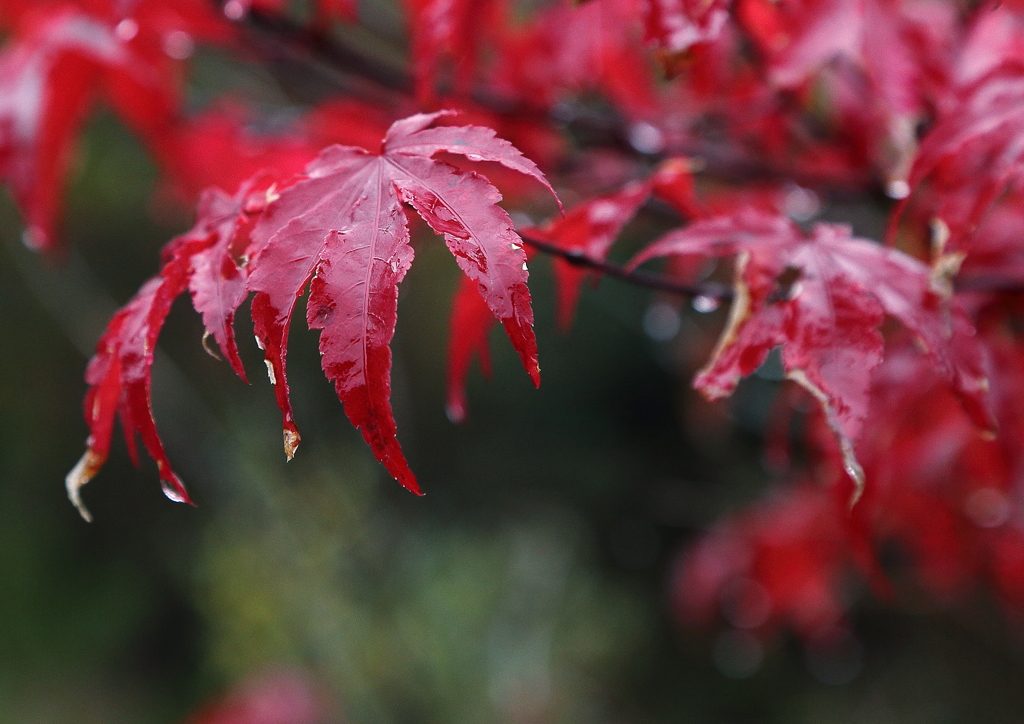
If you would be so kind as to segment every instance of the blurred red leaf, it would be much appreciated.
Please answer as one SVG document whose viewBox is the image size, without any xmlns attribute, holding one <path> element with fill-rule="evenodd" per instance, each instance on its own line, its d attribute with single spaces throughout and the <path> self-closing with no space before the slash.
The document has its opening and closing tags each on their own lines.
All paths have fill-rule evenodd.
<svg viewBox="0 0 1024 724">
<path fill-rule="evenodd" d="M 983 427 L 992 427 L 986 399 L 987 385 L 981 362 L 981 351 L 971 325 L 953 300 L 944 300 L 933 289 L 931 269 L 903 253 L 851 235 L 849 228 L 819 223 L 809 236 L 784 218 L 751 210 L 701 221 L 659 239 L 633 259 L 632 266 L 660 256 L 737 256 L 735 276 L 736 294 L 729 321 L 712 358 L 696 378 L 694 385 L 713 401 L 730 395 L 740 379 L 756 370 L 774 347 L 780 347 L 783 366 L 788 377 L 803 386 L 820 402 L 843 451 L 847 470 L 861 490 L 864 475 L 854 453 L 854 444 L 867 416 L 872 371 L 883 359 L 883 339 L 879 328 L 886 314 L 896 317 L 917 336 L 933 363 L 960 394 Z"/>
<path fill-rule="evenodd" d="M 35 248 L 51 248 L 55 241 L 60 198 L 76 135 L 94 99 L 103 95 L 125 121 L 142 136 L 161 160 L 171 165 L 175 159 L 174 128 L 179 101 L 178 64 L 191 54 L 196 39 L 224 40 L 230 29 L 220 24 L 210 4 L 192 0 L 171 4 L 147 0 L 122 9 L 119 3 L 95 1 L 90 3 L 43 3 L 16 11 L 15 35 L 0 56 L 0 175 L 10 184 L 27 223 L 26 241 Z"/>
<path fill-rule="evenodd" d="M 281 672 L 255 676 L 239 684 L 226 694 L 186 720 L 186 724 L 319 724 L 327 720 L 328 712 L 325 697 L 306 677 L 296 673 Z"/>
</svg>

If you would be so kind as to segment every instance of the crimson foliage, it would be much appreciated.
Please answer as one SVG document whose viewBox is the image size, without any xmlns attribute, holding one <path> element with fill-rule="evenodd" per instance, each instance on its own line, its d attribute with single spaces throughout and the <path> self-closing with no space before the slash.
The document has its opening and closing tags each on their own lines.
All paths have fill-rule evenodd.
<svg viewBox="0 0 1024 724">
<path fill-rule="evenodd" d="M 161 444 L 150 407 L 150 374 L 157 340 L 173 300 L 186 291 L 228 364 L 246 379 L 233 332 L 234 315 L 252 293 L 251 316 L 282 414 L 286 456 L 299 446 L 284 369 L 294 304 L 308 291 L 306 323 L 319 331 L 322 365 L 349 417 L 388 472 L 413 493 L 420 490 L 400 448 L 388 396 L 399 285 L 414 259 L 407 219 L 410 208 L 444 239 L 466 277 L 454 300 L 448 414 L 457 421 L 466 415 L 465 379 L 475 354 L 486 362 L 488 329 L 500 320 L 534 383 L 540 383 L 526 258 L 537 250 L 555 255 L 562 327 L 569 328 L 584 277 L 604 272 L 707 300 L 731 297 L 731 311 L 716 348 L 693 384 L 712 401 L 728 396 L 778 348 L 785 377 L 795 384 L 778 405 L 808 411 L 799 426 L 780 425 L 771 449 L 787 491 L 724 522 L 680 561 L 677 590 L 681 614 L 704 622 L 723 615 L 731 625 L 765 636 L 785 624 L 812 640 L 839 640 L 844 624 L 843 580 L 855 569 L 881 595 L 891 595 L 896 574 L 880 565 L 878 552 L 895 540 L 912 553 L 911 577 L 939 596 L 953 596 L 977 581 L 993 583 L 1011 612 L 1024 608 L 1023 430 L 1024 360 L 1017 295 L 1024 289 L 1024 34 L 1024 11 L 1014 3 L 958 4 L 941 0 L 563 0 L 519 5 L 508 0 L 407 0 L 412 71 L 375 67 L 333 32 L 361 20 L 353 0 L 311 2 L 300 24 L 281 0 L 2 1 L 0 19 L 9 36 L 0 56 L 0 172 L 23 212 L 28 244 L 45 251 L 59 244 L 59 203 L 77 132 L 99 98 L 145 141 L 180 197 L 199 197 L 196 225 L 166 246 L 161 269 L 111 320 L 86 373 L 87 452 L 67 478 L 68 494 L 86 517 L 79 490 L 106 461 L 117 416 L 134 457 L 137 435 L 155 461 L 169 498 L 190 500 Z M 183 80 L 197 42 L 258 58 L 267 37 L 304 58 L 315 52 L 357 81 L 276 135 L 252 132 L 249 112 L 226 101 L 197 114 L 184 110 Z M 886 242 L 856 237 L 847 225 L 810 222 L 819 199 L 840 195 L 890 210 Z M 542 186 L 573 200 L 568 213 L 518 231 L 477 163 L 525 205 Z M 677 227 L 645 244 L 626 270 L 607 261 L 617 239 L 631 218 L 670 215 Z M 662 256 L 669 261 L 657 278 L 629 270 Z M 731 259 L 730 285 L 708 277 Z"/>
</svg>

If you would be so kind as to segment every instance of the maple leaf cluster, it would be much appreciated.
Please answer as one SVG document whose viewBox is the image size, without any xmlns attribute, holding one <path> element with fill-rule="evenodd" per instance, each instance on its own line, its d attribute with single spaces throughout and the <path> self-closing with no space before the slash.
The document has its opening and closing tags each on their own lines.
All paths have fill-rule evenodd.
<svg viewBox="0 0 1024 724">
<path fill-rule="evenodd" d="M 448 410 L 453 421 L 466 417 L 465 382 L 474 357 L 487 364 L 488 330 L 499 321 L 535 384 L 540 378 L 526 263 L 538 252 L 554 255 L 559 321 L 568 329 L 586 276 L 606 273 L 704 300 L 732 299 L 721 337 L 693 384 L 711 401 L 727 397 L 777 349 L 787 383 L 780 405 L 802 410 L 799 440 L 775 440 L 774 451 L 797 444 L 804 453 L 779 469 L 787 491 L 722 523 L 683 557 L 677 578 L 679 609 L 687 620 L 727 619 L 734 627 L 767 635 L 785 625 L 818 640 L 845 626 L 844 586 L 857 574 L 883 597 L 911 579 L 943 598 L 980 583 L 992 583 L 1013 611 L 1024 607 L 1024 521 L 1020 410 L 1024 408 L 1024 353 L 1017 315 L 1024 274 L 1024 11 L 1015 4 L 966 6 L 942 0 L 564 0 L 521 4 L 508 0 L 406 0 L 411 71 L 370 75 L 339 95 L 310 107 L 285 130 L 259 133 L 245 104 L 225 99 L 197 113 L 183 103 L 190 56 L 206 43 L 258 57 L 260 32 L 281 33 L 279 46 L 338 50 L 336 27 L 361 21 L 352 0 L 310 2 L 301 30 L 280 0 L 2 1 L 0 19 L 9 36 L 0 54 L 0 172 L 23 213 L 28 244 L 48 250 L 59 240 L 60 200 L 78 132 L 94 103 L 102 100 L 146 143 L 178 197 L 199 200 L 195 225 L 166 246 L 160 271 L 110 321 L 86 373 L 87 452 L 67 478 L 69 495 L 85 516 L 79 489 L 104 465 L 118 417 L 133 455 L 140 437 L 170 498 L 190 500 L 157 435 L 150 402 L 150 377 L 158 335 L 174 299 L 188 291 L 208 335 L 240 378 L 246 377 L 233 332 L 234 316 L 247 300 L 282 418 L 286 456 L 299 445 L 286 376 L 288 335 L 297 302 L 306 294 L 306 323 L 320 332 L 321 363 L 349 418 L 388 472 L 413 493 L 420 488 L 402 452 L 388 397 L 399 285 L 414 260 L 407 216 L 413 211 L 443 239 L 464 274 L 451 320 Z M 842 196 L 889 213 L 887 238 L 865 239 L 841 223 L 813 222 L 822 202 Z M 644 244 L 625 267 L 609 261 L 626 225 L 638 217 L 672 218 L 671 229 Z M 495 185 L 544 223 L 516 228 Z M 880 550 L 897 543 L 914 564 L 896 573 L 879 565 Z M 564 215 L 536 200 L 545 188 L 569 202 Z M 636 268 L 664 258 L 660 276 Z"/>
</svg>

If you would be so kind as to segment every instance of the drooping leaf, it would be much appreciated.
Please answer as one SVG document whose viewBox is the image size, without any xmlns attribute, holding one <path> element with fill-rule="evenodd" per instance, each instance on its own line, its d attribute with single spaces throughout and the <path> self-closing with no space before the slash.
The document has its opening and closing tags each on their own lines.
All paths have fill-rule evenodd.
<svg viewBox="0 0 1024 724">
<path fill-rule="evenodd" d="M 292 456 L 299 441 L 288 393 L 285 363 L 288 330 L 296 301 L 308 284 L 311 290 L 306 314 L 309 327 L 321 330 L 320 349 L 324 371 L 332 381 L 350 419 L 391 474 L 409 490 L 420 491 L 399 447 L 390 402 L 391 341 L 396 323 L 398 286 L 413 260 L 403 202 L 414 208 L 435 231 L 442 234 L 466 276 L 475 282 L 492 315 L 501 321 L 535 384 L 539 382 L 525 254 L 508 215 L 496 204 L 502 196 L 483 176 L 462 171 L 431 156 L 441 151 L 496 162 L 548 184 L 534 165 L 488 129 L 465 127 L 459 129 L 429 128 L 443 113 L 416 115 L 392 124 L 378 155 L 359 148 L 335 146 L 326 149 L 297 182 L 279 194 L 253 229 L 248 288 L 256 293 L 252 307 L 255 330 L 264 351 L 283 418 L 286 454 Z"/>
<path fill-rule="evenodd" d="M 244 270 L 235 263 L 234 247 L 249 201 L 249 187 L 243 187 L 235 197 L 210 189 L 201 200 L 198 220 L 191 230 L 171 241 L 164 252 L 164 261 L 160 274 L 145 283 L 131 300 L 113 316 L 98 344 L 85 376 L 89 386 L 85 402 L 85 417 L 90 431 L 84 456 L 65 479 L 69 496 L 84 518 L 91 519 L 80 497 L 80 490 L 100 469 L 108 457 L 115 418 L 119 418 L 132 456 L 137 461 L 135 438 L 138 434 L 151 457 L 156 461 L 165 494 L 174 501 L 191 502 L 186 489 L 172 468 L 157 432 L 151 405 L 151 373 L 157 340 L 173 301 L 187 289 L 191 289 L 194 305 L 202 315 L 208 334 L 214 337 L 235 371 L 245 379 L 232 328 L 234 312 L 246 296 Z M 255 194 L 256 209 L 262 194 Z"/>
<path fill-rule="evenodd" d="M 712 401 L 730 395 L 740 378 L 759 368 L 771 350 L 779 346 L 786 375 L 808 390 L 821 404 L 842 448 L 848 473 L 861 488 L 864 474 L 854 454 L 854 445 L 866 420 L 872 371 L 882 360 L 883 340 L 879 327 L 887 314 L 901 321 L 916 337 L 947 380 L 964 399 L 980 427 L 992 428 L 980 348 L 972 326 L 955 302 L 935 292 L 930 268 L 901 252 L 852 235 L 847 227 L 819 223 L 809 237 L 787 219 L 750 210 L 733 215 L 703 220 L 663 237 L 638 255 L 633 264 L 666 255 L 736 256 L 736 294 L 729 320 L 711 360 L 698 375 L 694 385 Z"/>
<path fill-rule="evenodd" d="M 272 182 L 264 172 L 243 185 L 233 198 L 213 189 L 204 194 L 197 225 L 168 246 L 163 269 L 114 317 L 89 368 L 86 416 L 91 433 L 86 454 L 66 479 L 70 496 L 83 513 L 79 491 L 106 460 L 114 417 L 119 413 L 130 443 L 137 431 L 160 468 L 169 496 L 188 499 L 162 448 L 151 415 L 149 388 L 154 345 L 172 300 L 188 287 L 206 328 L 238 374 L 245 379 L 232 328 L 235 311 L 250 291 L 256 292 L 252 305 L 254 327 L 282 413 L 286 454 L 291 458 L 300 440 L 289 400 L 285 363 L 288 331 L 296 302 L 308 285 L 307 323 L 319 331 L 323 368 L 334 385 L 349 417 L 393 476 L 411 491 L 420 492 L 398 444 L 390 403 L 390 343 L 396 324 L 397 288 L 413 257 L 403 202 L 416 210 L 445 240 L 492 316 L 501 321 L 535 384 L 540 382 L 525 254 L 508 215 L 497 204 L 502 195 L 482 176 L 431 158 L 441 152 L 497 163 L 550 187 L 538 168 L 488 128 L 429 128 L 448 111 L 414 116 L 392 124 L 376 154 L 359 147 L 330 146 L 301 175 Z"/>
</svg>

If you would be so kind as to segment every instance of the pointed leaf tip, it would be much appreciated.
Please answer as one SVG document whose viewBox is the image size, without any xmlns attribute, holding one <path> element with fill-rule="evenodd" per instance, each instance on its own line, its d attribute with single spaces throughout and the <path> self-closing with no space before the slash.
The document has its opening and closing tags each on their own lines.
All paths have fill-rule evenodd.
<svg viewBox="0 0 1024 724">
<path fill-rule="evenodd" d="M 297 430 L 286 428 L 283 431 L 284 447 L 285 454 L 288 461 L 292 460 L 300 443 L 300 436 Z"/>
<path fill-rule="evenodd" d="M 80 489 L 89 482 L 103 464 L 103 456 L 97 454 L 91 447 L 86 449 L 84 454 L 64 479 L 69 500 L 75 507 L 86 522 L 92 522 L 92 517 L 82 500 L 80 494 Z"/>
<path fill-rule="evenodd" d="M 454 424 L 461 424 L 465 422 L 466 418 L 466 408 L 464 402 L 460 400 L 459 402 L 451 401 L 445 406 L 446 415 L 449 421 Z"/>
</svg>

